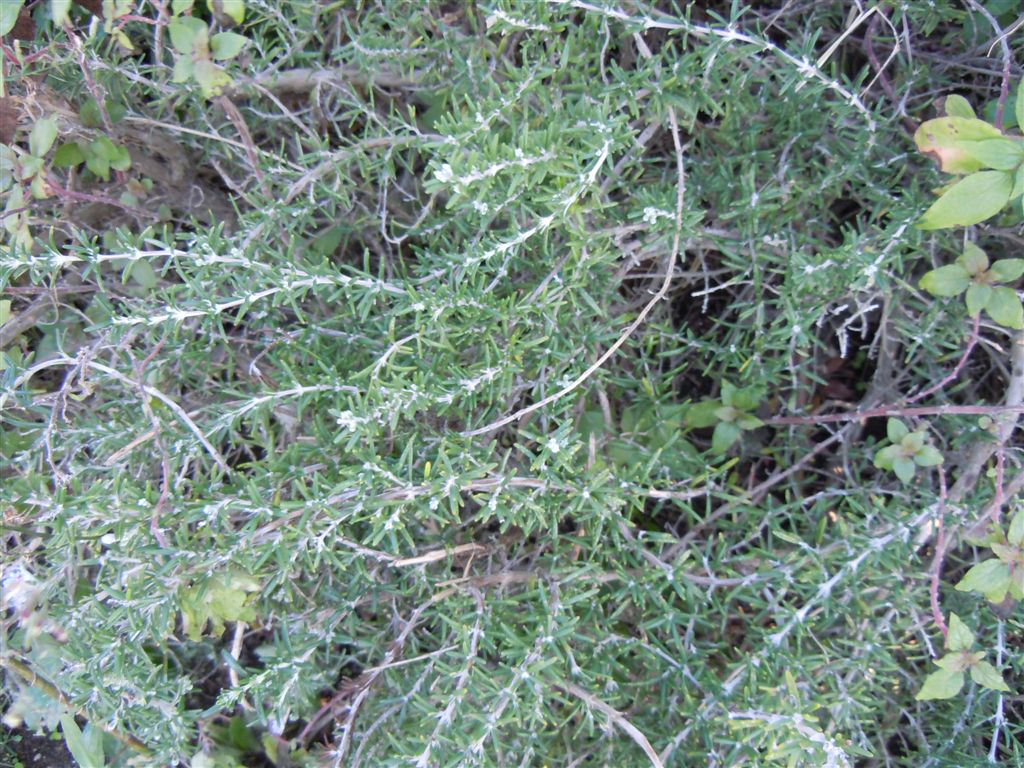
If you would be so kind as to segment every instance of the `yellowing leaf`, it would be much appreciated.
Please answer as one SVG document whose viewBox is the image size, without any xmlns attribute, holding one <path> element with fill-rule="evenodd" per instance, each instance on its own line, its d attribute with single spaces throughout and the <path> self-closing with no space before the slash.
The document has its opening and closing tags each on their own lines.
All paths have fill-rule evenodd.
<svg viewBox="0 0 1024 768">
<path fill-rule="evenodd" d="M 915 142 L 921 152 L 934 154 L 940 160 L 940 169 L 948 173 L 970 173 L 979 170 L 984 166 L 965 149 L 964 142 L 975 142 L 1002 137 L 1002 133 L 989 123 L 978 119 L 958 116 L 949 116 L 927 121 L 921 125 L 915 133 Z"/>
<path fill-rule="evenodd" d="M 207 98 L 212 98 L 220 94 L 224 88 L 233 82 L 231 77 L 220 67 L 207 59 L 201 59 L 194 62 L 193 76 L 202 89 L 203 95 Z"/>
</svg>

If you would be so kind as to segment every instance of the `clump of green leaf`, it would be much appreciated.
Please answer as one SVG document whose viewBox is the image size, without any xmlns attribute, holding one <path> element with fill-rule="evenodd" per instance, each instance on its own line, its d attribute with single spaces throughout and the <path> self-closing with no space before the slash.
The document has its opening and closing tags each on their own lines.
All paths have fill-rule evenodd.
<svg viewBox="0 0 1024 768">
<path fill-rule="evenodd" d="M 946 646 L 949 652 L 934 662 L 940 669 L 927 677 L 921 689 L 915 697 L 919 700 L 950 699 L 958 694 L 965 682 L 965 672 L 969 672 L 971 679 L 978 684 L 991 690 L 1010 692 L 1001 675 L 990 663 L 983 660 L 986 655 L 984 651 L 971 651 L 975 641 L 975 635 L 954 612 L 950 617 Z"/>
<path fill-rule="evenodd" d="M 1014 288 L 1000 284 L 1016 282 L 1024 272 L 1024 259 L 1017 258 L 1001 259 L 990 265 L 989 258 L 983 250 L 972 242 L 968 242 L 962 255 L 952 264 L 932 270 L 921 278 L 920 287 L 935 296 L 951 297 L 966 292 L 965 298 L 969 316 L 976 318 L 983 309 L 996 323 L 1009 328 L 1024 329 L 1024 308 Z"/>
<path fill-rule="evenodd" d="M 238 56 L 249 42 L 245 36 L 229 31 L 219 32 L 211 35 L 207 23 L 201 19 L 184 14 L 191 11 L 195 0 L 182 0 L 171 5 L 175 15 L 168 27 L 172 45 L 178 54 L 175 64 L 173 82 L 181 83 L 191 79 L 198 83 L 205 98 L 214 98 L 233 82 L 232 77 L 217 62 L 228 61 Z M 232 3 L 224 13 L 238 24 L 244 20 L 244 4 Z M 208 1 L 212 13 L 216 13 L 214 0 Z"/>
<path fill-rule="evenodd" d="M 988 122 L 978 119 L 966 99 L 956 95 L 946 98 L 946 117 L 925 121 L 915 134 L 915 142 L 921 152 L 934 154 L 939 158 L 941 171 L 965 176 L 942 191 L 940 198 L 925 212 L 918 224 L 920 229 L 939 229 L 977 224 L 996 215 L 1011 201 L 1018 200 L 1017 211 L 1024 211 L 1024 137 L 1007 134 Z M 1016 110 L 1017 125 L 1024 125 L 1024 79 L 1017 89 Z"/>
<path fill-rule="evenodd" d="M 62 143 L 55 153 L 53 160 L 53 168 L 72 168 L 84 163 L 89 171 L 106 182 L 110 179 L 110 170 L 127 171 L 131 166 L 131 155 L 126 147 L 113 141 L 107 136 L 101 134 L 88 142 L 78 141 L 69 141 Z M 103 124 L 100 107 L 95 99 L 87 99 L 79 110 L 79 118 L 83 126 L 91 128 L 101 128 Z M 126 114 L 124 106 L 108 98 L 104 106 L 111 123 L 116 124 L 123 120 Z"/>
<path fill-rule="evenodd" d="M 972 567 L 955 587 L 959 591 L 980 593 L 993 603 L 998 604 L 1003 602 L 1008 594 L 1016 600 L 1024 600 L 1024 510 L 1015 513 L 1007 532 L 997 531 L 987 545 L 997 557 L 988 559 Z"/>
<path fill-rule="evenodd" d="M 887 424 L 887 436 L 891 445 L 881 448 L 875 455 L 874 464 L 877 468 L 893 471 L 902 482 L 909 482 L 913 478 L 917 467 L 928 467 L 943 464 L 943 456 L 939 450 L 927 442 L 927 430 L 923 428 L 912 432 L 900 419 L 889 418 Z"/>
<path fill-rule="evenodd" d="M 201 638 L 208 622 L 210 626 L 210 634 L 216 636 L 223 632 L 225 623 L 240 621 L 251 622 L 256 618 L 255 600 L 261 584 L 249 575 L 237 572 L 215 575 L 186 589 L 181 596 L 181 607 L 184 628 L 189 639 L 197 641 Z"/>
<path fill-rule="evenodd" d="M 739 388 L 727 381 L 723 381 L 720 399 L 706 399 L 693 406 L 686 414 L 686 423 L 693 428 L 704 428 L 714 426 L 712 441 L 712 451 L 718 454 L 724 453 L 739 439 L 743 432 L 756 429 L 762 426 L 763 422 L 752 412 L 764 398 L 764 389 L 758 385 Z"/>
</svg>

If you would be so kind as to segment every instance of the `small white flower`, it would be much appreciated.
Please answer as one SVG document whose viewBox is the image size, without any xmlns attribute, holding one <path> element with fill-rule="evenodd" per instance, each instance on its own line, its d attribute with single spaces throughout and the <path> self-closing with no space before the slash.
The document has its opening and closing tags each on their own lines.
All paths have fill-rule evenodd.
<svg viewBox="0 0 1024 768">
<path fill-rule="evenodd" d="M 442 183 L 448 183 L 453 179 L 454 173 L 450 164 L 444 163 L 435 173 L 435 178 Z"/>
<path fill-rule="evenodd" d="M 550 438 L 547 444 L 547 447 L 550 453 L 555 454 L 559 453 L 562 446 L 556 438 Z"/>
</svg>

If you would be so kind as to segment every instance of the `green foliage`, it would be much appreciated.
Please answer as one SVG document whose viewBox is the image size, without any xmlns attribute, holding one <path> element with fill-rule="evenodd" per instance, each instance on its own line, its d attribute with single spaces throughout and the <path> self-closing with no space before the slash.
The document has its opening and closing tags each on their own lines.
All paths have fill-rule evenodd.
<svg viewBox="0 0 1024 768">
<path fill-rule="evenodd" d="M 965 293 L 968 315 L 976 317 L 984 310 L 996 322 L 1008 328 L 1024 329 L 1024 308 L 1019 297 L 1013 288 L 999 284 L 1016 282 L 1024 272 L 1024 259 L 1016 258 L 999 260 L 990 266 L 987 253 L 969 241 L 965 246 L 964 252 L 954 263 L 928 272 L 921 278 L 920 287 L 935 296 L 950 297 Z"/>
<path fill-rule="evenodd" d="M 891 445 L 882 448 L 875 453 L 874 464 L 877 468 L 893 471 L 902 482 L 907 483 L 912 480 L 918 467 L 930 467 L 942 464 L 944 459 L 940 451 L 934 446 L 927 442 L 928 437 L 926 427 L 913 432 L 899 419 L 889 418 L 887 424 L 887 436 Z"/>
<path fill-rule="evenodd" d="M 764 397 L 764 390 L 758 386 L 738 388 L 723 379 L 720 399 L 716 400 L 707 399 L 693 406 L 686 414 L 686 423 L 697 428 L 714 426 L 712 441 L 712 452 L 723 455 L 741 436 L 743 431 L 753 430 L 762 426 L 763 422 L 751 413 L 760 403 Z"/>
<path fill-rule="evenodd" d="M 946 100 L 946 117 L 925 121 L 914 135 L 919 151 L 933 154 L 939 159 L 941 170 L 950 173 L 967 175 L 943 191 L 940 198 L 924 214 L 918 224 L 921 229 L 938 229 L 977 224 L 994 216 L 1012 201 L 1018 201 L 1019 221 L 1024 214 L 1024 137 L 1005 134 L 993 125 L 977 118 L 964 97 L 952 96 Z M 1017 87 L 1016 107 L 1020 126 L 1020 105 L 1024 103 L 1024 78 Z"/>
<path fill-rule="evenodd" d="M 248 43 L 248 39 L 242 35 L 228 31 L 216 33 L 211 36 L 206 22 L 196 17 L 183 14 L 191 9 L 192 2 L 172 5 L 175 14 L 168 26 L 171 43 L 179 55 L 175 63 L 173 82 L 180 83 L 193 79 L 199 84 L 205 98 L 213 98 L 234 82 L 229 74 L 214 62 L 231 60 L 237 57 Z M 237 2 L 224 6 L 224 13 L 240 23 L 244 16 L 244 5 Z"/>
<path fill-rule="evenodd" d="M 1024 600 L 1024 511 L 1019 511 L 1014 516 L 1006 533 L 999 531 L 991 537 L 988 546 L 996 557 L 981 562 L 970 569 L 956 586 L 957 591 L 974 592 L 984 595 L 990 602 L 998 604 L 1003 602 L 1008 594 L 1015 600 Z"/>
<path fill-rule="evenodd" d="M 195 642 L 202 637 L 209 622 L 211 634 L 216 635 L 223 633 L 225 622 L 252 621 L 256 618 L 253 593 L 258 593 L 261 587 L 258 581 L 243 573 L 235 572 L 227 574 L 220 574 L 200 580 L 186 588 L 180 597 L 183 625 L 186 635 Z"/>
<path fill-rule="evenodd" d="M 946 0 L 883 4 L 859 21 L 838 1 L 767 10 L 765 4 L 441 3 L 356 3 L 104 0 L 101 19 L 73 4 L 66 29 L 35 12 L 36 39 L 10 45 L 5 85 L 27 109 L 12 143 L 0 151 L 5 240 L 0 246 L 0 442 L 4 539 L 0 656 L 12 719 L 56 732 L 70 708 L 84 725 L 75 748 L 84 754 L 103 729 L 102 760 L 124 766 L 494 766 L 707 765 L 955 767 L 1020 756 L 1024 735 L 999 684 L 1018 689 L 1020 615 L 947 587 L 973 564 L 951 545 L 939 567 L 940 603 L 977 628 L 977 644 L 953 620 L 944 678 L 930 683 L 929 578 L 937 529 L 950 536 L 1019 472 L 1016 436 L 1001 443 L 1002 457 L 969 462 L 1009 428 L 1010 414 L 997 412 L 1016 339 L 1005 297 L 1020 276 L 1015 207 L 986 220 L 984 263 L 973 248 L 921 284 L 938 295 L 963 295 L 979 322 L 977 351 L 950 382 L 916 403 L 929 421 L 912 433 L 905 398 L 947 378 L 964 355 L 964 318 L 914 286 L 952 234 L 913 226 L 930 203 L 928 159 L 915 152 L 905 122 L 928 123 L 931 93 L 960 91 L 926 145 L 964 176 L 1011 173 L 1019 138 L 988 117 L 1002 84 L 957 64 L 990 44 L 985 16 Z M 865 65 L 867 44 L 897 52 L 882 76 Z M 891 416 L 888 445 L 876 447 L 868 414 Z M 994 689 L 931 703 L 959 680 Z"/>
<path fill-rule="evenodd" d="M 915 697 L 919 700 L 949 699 L 956 696 L 962 688 L 965 681 L 965 672 L 969 673 L 972 680 L 982 687 L 997 691 L 1010 692 L 1009 687 L 1005 683 L 1000 673 L 990 664 L 983 660 L 986 653 L 971 651 L 975 641 L 974 634 L 954 612 L 950 617 L 946 646 L 949 652 L 934 663 L 941 669 L 928 675 L 921 689 Z"/>
<path fill-rule="evenodd" d="M 13 29 L 20 13 L 24 5 L 24 0 L 12 0 L 0 4 L 0 37 L 5 36 Z"/>
</svg>

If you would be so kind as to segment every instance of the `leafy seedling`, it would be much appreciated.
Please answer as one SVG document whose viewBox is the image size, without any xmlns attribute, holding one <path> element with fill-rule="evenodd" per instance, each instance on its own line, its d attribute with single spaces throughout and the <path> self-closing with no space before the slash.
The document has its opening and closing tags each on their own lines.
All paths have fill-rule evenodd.
<svg viewBox="0 0 1024 768">
<path fill-rule="evenodd" d="M 764 397 L 764 390 L 759 387 L 738 388 L 727 381 L 723 381 L 720 400 L 705 400 L 692 407 L 686 414 L 686 424 L 695 428 L 715 427 L 712 438 L 712 451 L 717 454 L 723 454 L 739 439 L 743 432 L 759 428 L 764 424 L 759 418 L 751 413 Z"/>
<path fill-rule="evenodd" d="M 958 591 L 979 593 L 995 604 L 1002 604 L 1008 594 L 1016 600 L 1024 600 L 1024 510 L 1016 513 L 1005 535 L 1000 531 L 988 546 L 997 557 L 988 559 L 972 567 L 955 587 Z"/>
<path fill-rule="evenodd" d="M 935 447 L 927 443 L 927 433 L 923 428 L 912 433 L 900 419 L 890 418 L 887 423 L 887 436 L 891 445 L 881 448 L 875 455 L 874 464 L 877 468 L 893 471 L 902 482 L 911 482 L 918 466 L 925 467 L 935 466 L 943 463 L 943 456 Z"/>
<path fill-rule="evenodd" d="M 1024 308 L 1014 288 L 1000 284 L 1016 282 L 1024 272 L 1024 259 L 1016 258 L 997 260 L 991 267 L 987 254 L 974 243 L 968 242 L 963 253 L 954 263 L 928 272 L 921 278 L 920 287 L 935 296 L 950 297 L 966 292 L 965 298 L 969 316 L 976 317 L 983 310 L 997 323 L 1005 327 L 1016 329 L 1024 329 Z"/>
<path fill-rule="evenodd" d="M 985 651 L 971 652 L 976 637 L 954 612 L 950 617 L 946 646 L 949 652 L 934 662 L 941 669 L 928 675 L 921 689 L 916 696 L 917 700 L 951 699 L 959 693 L 965 681 L 965 672 L 969 672 L 971 679 L 983 687 L 993 690 L 1004 692 L 1010 691 L 999 672 L 990 664 L 984 661 Z"/>
</svg>

